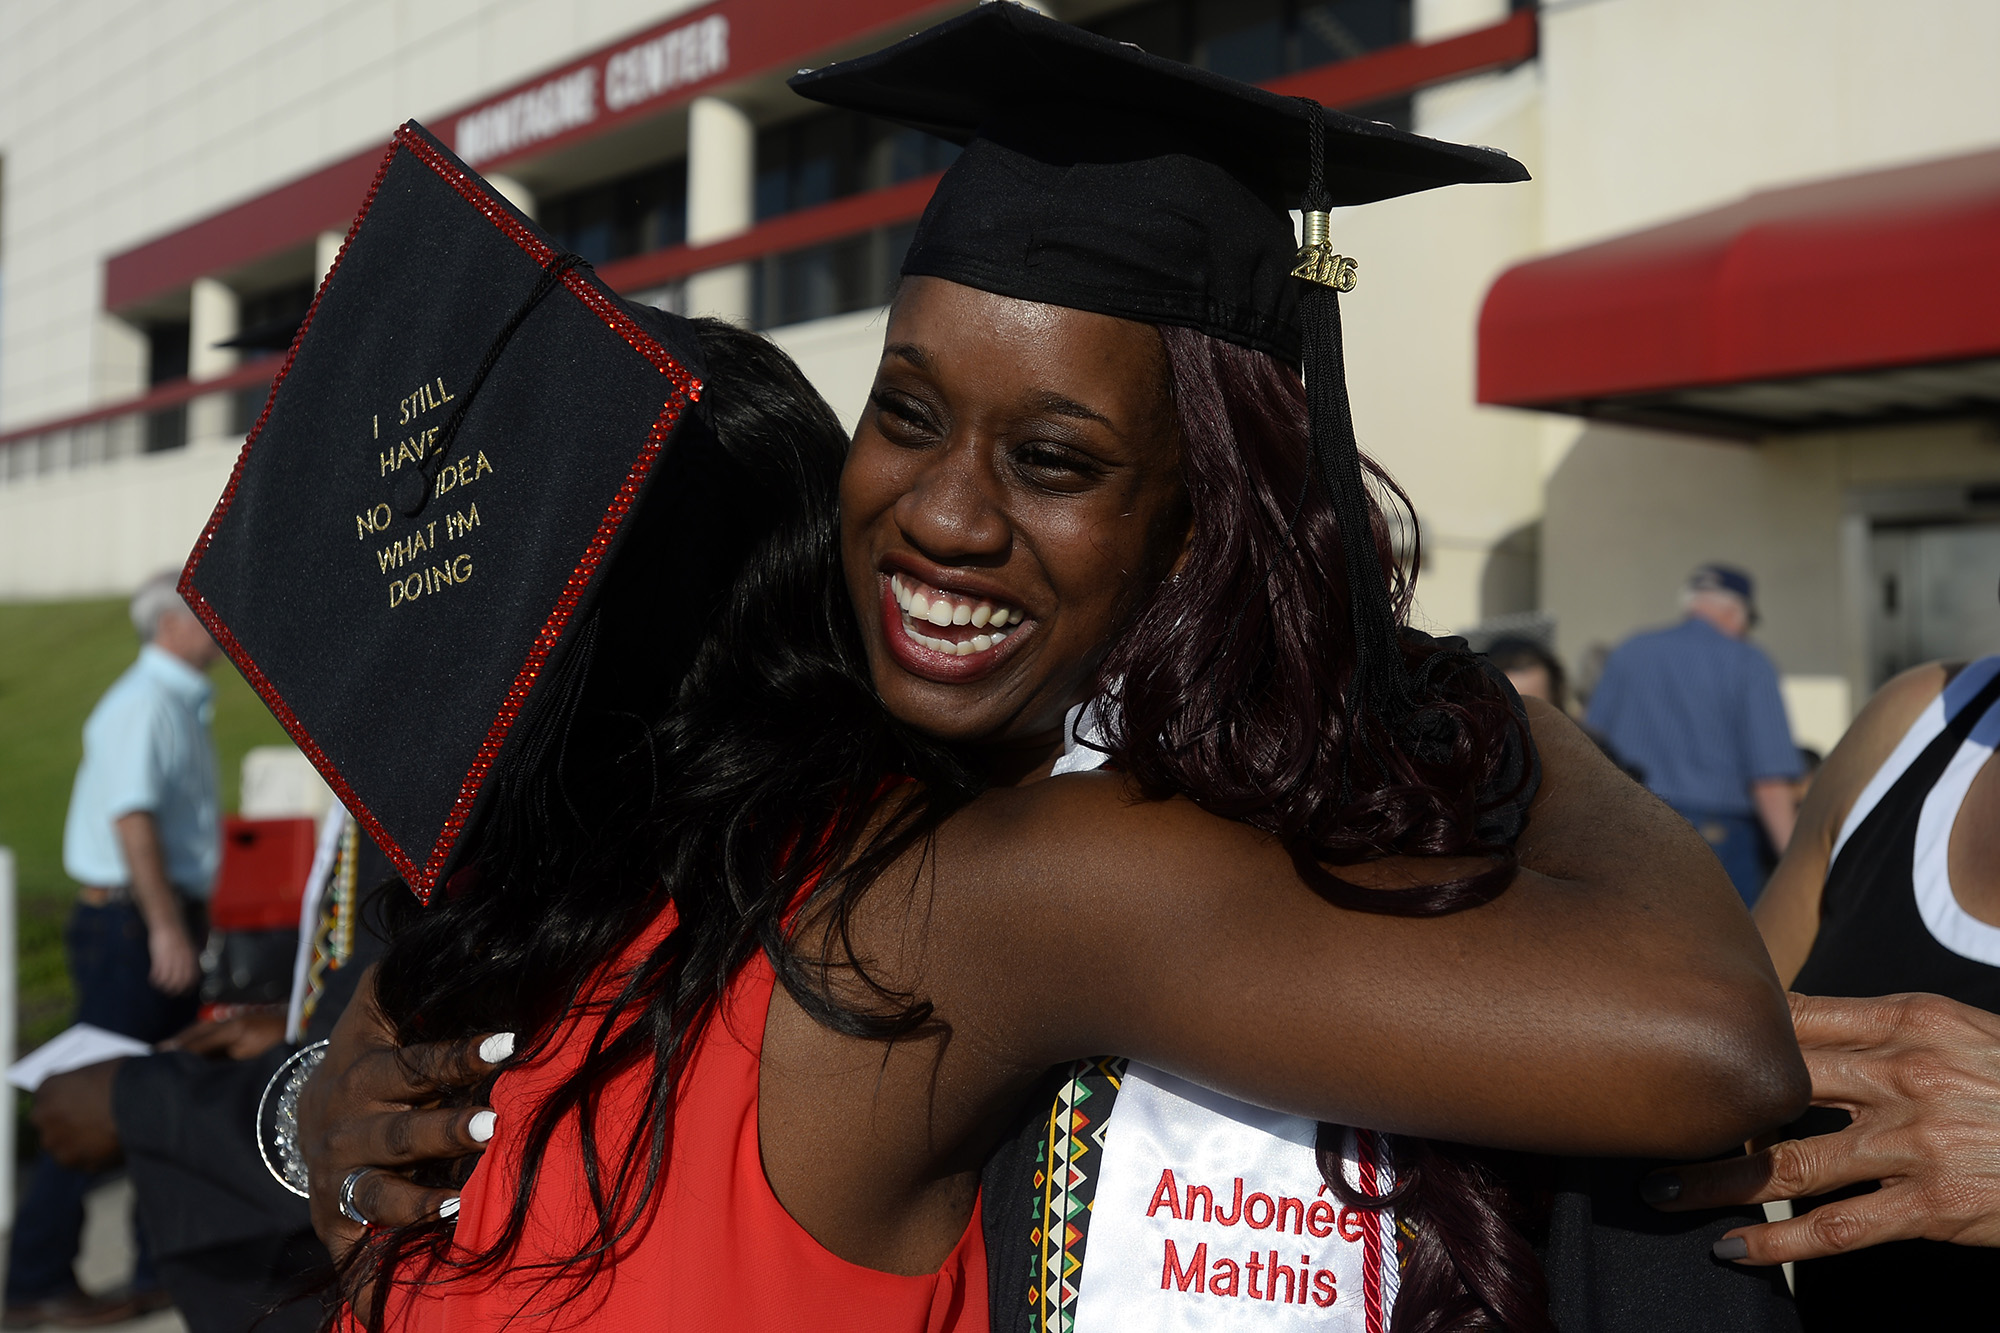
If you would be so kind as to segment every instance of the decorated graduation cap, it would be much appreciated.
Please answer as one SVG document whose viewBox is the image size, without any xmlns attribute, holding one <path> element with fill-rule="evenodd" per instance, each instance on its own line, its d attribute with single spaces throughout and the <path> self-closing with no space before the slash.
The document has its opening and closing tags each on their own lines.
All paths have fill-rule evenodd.
<svg viewBox="0 0 2000 1333">
<path fill-rule="evenodd" d="M 1388 722 L 1408 718 L 1422 702 L 1404 667 L 1393 609 L 1367 521 L 1368 501 L 1345 388 L 1337 294 L 1355 287 L 1358 264 L 1332 247 L 1329 211 L 1458 183 L 1521 181 L 1528 173 L 1505 153 L 1433 140 L 1180 64 L 998 0 L 871 54 L 797 75 L 790 86 L 805 97 L 923 129 L 965 147 L 942 179 L 913 236 L 902 273 L 938 277 L 1008 297 L 1196 330 L 1302 365 L 1309 403 L 1312 462 L 1339 520 L 1354 616 L 1358 696 Z M 1293 209 L 1303 211 L 1304 245 L 1292 227 Z"/>
<path fill-rule="evenodd" d="M 636 527 L 703 538 L 697 486 L 663 495 L 651 484 L 669 454 L 682 461 L 700 427 L 698 354 L 687 322 L 622 301 L 413 121 L 399 129 L 186 568 L 179 586 L 192 608 L 409 885 L 424 899 L 453 868 L 471 821 L 536 710 L 548 706 L 550 680 Z M 663 621 L 676 609 L 670 588 L 660 595 Z"/>
</svg>

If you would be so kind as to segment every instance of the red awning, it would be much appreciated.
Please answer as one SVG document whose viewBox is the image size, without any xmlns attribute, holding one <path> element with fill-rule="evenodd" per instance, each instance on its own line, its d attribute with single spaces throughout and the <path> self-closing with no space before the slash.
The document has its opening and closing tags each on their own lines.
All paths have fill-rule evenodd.
<svg viewBox="0 0 2000 1333">
<path fill-rule="evenodd" d="M 1487 295 L 1479 325 L 1479 401 L 1726 435 L 1747 436 L 1907 418 L 1990 414 L 2000 410 L 2000 150 L 1750 195 L 1739 203 L 1617 239 L 1523 263 L 1502 274 Z"/>
</svg>

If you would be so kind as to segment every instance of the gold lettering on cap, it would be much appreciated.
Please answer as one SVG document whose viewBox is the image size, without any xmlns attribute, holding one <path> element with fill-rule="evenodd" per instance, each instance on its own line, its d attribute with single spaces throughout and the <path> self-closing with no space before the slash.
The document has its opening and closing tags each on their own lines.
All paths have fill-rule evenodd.
<svg viewBox="0 0 2000 1333">
<path fill-rule="evenodd" d="M 455 400 L 455 396 L 447 391 L 441 376 L 422 385 L 416 390 L 405 396 L 399 403 L 400 417 L 399 424 L 408 425 L 418 417 Z"/>
<path fill-rule="evenodd" d="M 462 551 L 441 563 L 429 563 L 440 541 L 439 522 L 444 523 L 443 541 L 467 539 L 483 522 L 476 503 L 465 508 L 421 524 L 373 550 L 379 573 L 386 576 L 389 606 L 394 608 L 468 582 L 474 569 L 471 553 Z M 397 423 L 410 429 L 390 449 L 378 450 L 378 476 L 385 477 L 406 467 L 438 463 L 433 457 L 443 424 L 418 426 L 418 419 L 457 401 L 441 376 L 436 376 L 398 400 Z M 432 494 L 439 497 L 497 470 L 481 449 L 440 466 L 432 482 Z M 386 501 L 355 515 L 358 541 L 386 534 L 394 519 L 394 507 Z M 380 413 L 371 416 L 372 438 L 380 440 Z"/>
<path fill-rule="evenodd" d="M 469 581 L 473 573 L 473 561 L 470 554 L 462 552 L 443 564 L 433 565 L 397 579 L 392 579 L 389 585 L 389 606 L 393 608 L 428 595 L 434 595 L 448 587 L 463 585 Z"/>
<path fill-rule="evenodd" d="M 476 501 L 465 511 L 456 512 L 446 515 L 446 534 L 448 540 L 455 540 L 469 532 L 472 528 L 481 525 Z"/>
<path fill-rule="evenodd" d="M 422 527 L 416 528 L 408 535 L 398 539 L 389 546 L 378 549 L 377 554 L 379 570 L 384 574 L 393 568 L 400 568 L 415 561 L 417 556 L 436 547 L 435 527 L 437 523 L 433 520 Z"/>
<path fill-rule="evenodd" d="M 381 503 L 363 514 L 356 515 L 358 540 L 365 540 L 368 536 L 388 527 L 392 520 L 392 512 L 388 503 Z"/>
</svg>

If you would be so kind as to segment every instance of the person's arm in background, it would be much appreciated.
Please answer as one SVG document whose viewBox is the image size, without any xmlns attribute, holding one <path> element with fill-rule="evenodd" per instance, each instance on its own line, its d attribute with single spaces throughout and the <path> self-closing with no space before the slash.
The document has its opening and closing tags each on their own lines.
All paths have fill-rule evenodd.
<svg viewBox="0 0 2000 1333">
<path fill-rule="evenodd" d="M 1862 999 L 1792 995 L 1795 1030 L 1812 1077 L 1814 1103 L 1848 1110 L 1853 1122 L 1840 1133 L 1780 1142 L 1747 1157 L 1676 1169 L 1649 1179 L 1646 1196 L 1672 1212 L 1809 1197 L 1861 1182 L 1881 1182 L 1874 1192 L 1826 1204 L 1788 1220 L 1738 1229 L 1717 1246 L 1718 1256 L 1754 1265 L 1794 1262 L 1915 1237 L 1969 1245 L 2000 1246 L 2000 1017 L 1938 996 L 1907 995 Z M 1834 842 L 1861 792 L 1955 672 L 1935 664 L 1906 671 L 1879 690 L 1826 761 L 1801 810 L 1796 837 L 1753 913 L 1781 980 L 1791 986 L 1812 950 Z"/>
<path fill-rule="evenodd" d="M 1863 999 L 1791 995 L 1795 1029 L 1812 1077 L 1814 1103 L 1849 1111 L 1853 1123 L 1837 1133 L 1783 1141 L 1753 1155 L 1676 1169 L 1650 1177 L 1643 1192 L 1663 1209 L 1680 1211 L 1812 1197 L 1859 1183 L 1879 1182 L 1875 1191 L 1828 1202 L 1789 1219 L 1737 1229 L 1714 1247 L 1717 1257 L 1759 1266 L 1796 1262 L 1913 1238 L 2000 1248 L 2000 1017 L 1936 995 L 1907 994 Z"/>
<path fill-rule="evenodd" d="M 95 757 L 101 776 L 100 807 L 111 820 L 134 904 L 146 925 L 150 960 L 149 979 L 154 988 L 168 994 L 184 994 L 199 981 L 198 959 L 188 934 L 183 906 L 167 871 L 157 816 L 167 799 L 172 776 L 165 759 L 173 743 L 171 723 L 157 700 L 143 695 L 128 695 L 107 715 L 93 722 L 94 733 L 85 743 L 98 747 Z"/>
<path fill-rule="evenodd" d="M 1606 659 L 1602 672 L 1591 693 L 1582 721 L 1589 731 L 1605 739 L 1615 748 L 1620 743 L 1616 733 L 1619 729 L 1624 692 L 1620 652 L 1614 652 Z"/>
<path fill-rule="evenodd" d="M 1751 783 L 1751 794 L 1754 808 L 1774 849 L 1782 854 L 1789 846 L 1794 835 L 1798 812 L 1795 803 L 1793 780 L 1788 778 L 1764 778 Z"/>
<path fill-rule="evenodd" d="M 1756 812 L 1774 851 L 1783 856 L 1793 837 L 1798 812 L 1793 803 L 1792 784 L 1802 772 L 1802 762 L 1790 728 L 1776 670 L 1762 653 L 1753 649 L 1746 656 L 1754 659 L 1745 682 L 1741 739 L 1744 750 L 1745 771 L 1752 775 L 1749 794 Z"/>
<path fill-rule="evenodd" d="M 1835 840 L 1858 796 L 1930 702 L 1938 696 L 1948 678 L 1946 669 L 1935 664 L 1912 669 L 1894 678 L 1873 696 L 1826 760 L 1797 813 L 1796 825 L 1784 854 L 1752 913 L 1782 983 L 1789 988 L 1807 959 L 1818 930 L 1821 898 Z"/>
<path fill-rule="evenodd" d="M 115 818 L 114 826 L 126 864 L 134 902 L 147 926 L 150 963 L 149 980 L 156 989 L 169 994 L 181 994 L 195 986 L 199 976 L 198 960 L 188 933 L 179 895 L 168 878 L 154 814 L 138 809 Z"/>
</svg>

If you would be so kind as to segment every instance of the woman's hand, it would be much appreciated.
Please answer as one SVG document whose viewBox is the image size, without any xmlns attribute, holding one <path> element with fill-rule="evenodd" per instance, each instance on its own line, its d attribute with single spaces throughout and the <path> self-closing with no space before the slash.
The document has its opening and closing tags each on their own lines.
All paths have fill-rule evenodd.
<svg viewBox="0 0 2000 1333">
<path fill-rule="evenodd" d="M 287 1017 L 282 1005 L 273 1011 L 260 1009 L 196 1023 L 160 1043 L 158 1049 L 185 1051 L 192 1054 L 235 1060 L 254 1059 L 275 1047 L 285 1039 Z"/>
<path fill-rule="evenodd" d="M 313 1227 L 338 1262 L 363 1237 L 367 1225 L 405 1225 L 429 1218 L 457 1214 L 457 1190 L 421 1187 L 402 1173 L 418 1163 L 452 1161 L 481 1153 L 494 1130 L 494 1112 L 482 1107 L 438 1108 L 440 1098 L 476 1086 L 513 1052 L 512 1033 L 397 1048 L 392 1029 L 375 1002 L 372 967 L 332 1032 L 326 1058 L 302 1092 L 298 1109 L 301 1147 L 309 1171 Z M 351 1175 L 355 1177 L 348 1201 L 367 1222 L 358 1222 L 342 1212 L 342 1192 Z"/>
<path fill-rule="evenodd" d="M 1932 994 L 1846 999 L 1792 995 L 1791 1002 L 1798 1037 L 1812 1077 L 1813 1102 L 1849 1111 L 1853 1123 L 1838 1133 L 1778 1143 L 1754 1155 L 1663 1172 L 1649 1179 L 1645 1193 L 1665 1210 L 1687 1210 L 1810 1197 L 1862 1182 L 1879 1181 L 1879 1191 L 1821 1205 L 1791 1219 L 1738 1229 L 1716 1245 L 1717 1256 L 1763 1266 L 1816 1258 L 1902 1239 L 1923 1238 L 1966 1245 L 2000 1246 L 2000 1017 Z"/>
</svg>

